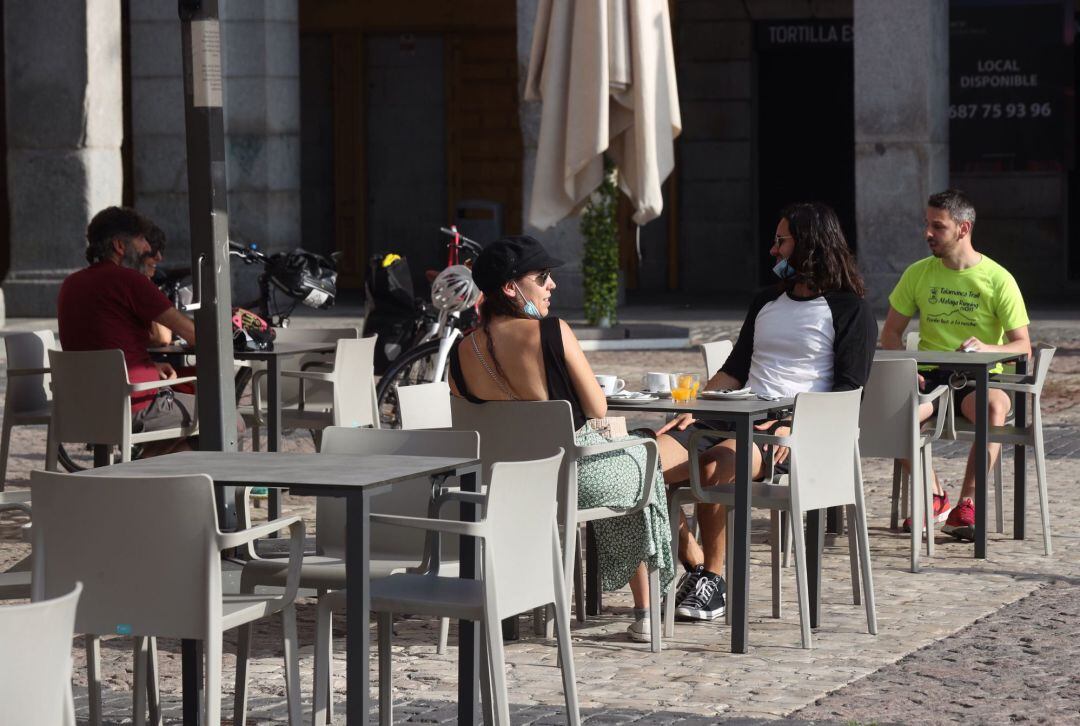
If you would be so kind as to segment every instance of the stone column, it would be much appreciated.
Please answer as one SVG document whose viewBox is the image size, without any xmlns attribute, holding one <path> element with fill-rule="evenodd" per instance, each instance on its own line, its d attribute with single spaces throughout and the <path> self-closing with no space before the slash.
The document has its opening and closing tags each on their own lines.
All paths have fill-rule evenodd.
<svg viewBox="0 0 1080 726">
<path fill-rule="evenodd" d="M 932 0 L 854 0 L 856 212 L 860 264 L 868 287 L 868 297 L 880 311 L 886 307 L 888 295 L 906 266 L 928 254 L 922 230 L 927 196 L 948 186 L 949 172 L 948 123 L 948 3 Z"/>
<path fill-rule="evenodd" d="M 7 125 L 11 266 L 3 285 L 8 316 L 54 316 L 58 287 L 67 273 L 84 266 L 85 229 L 90 219 L 100 208 L 122 202 L 122 77 L 120 0 L 36 0 L 3 3 L 6 59 Z"/>
</svg>

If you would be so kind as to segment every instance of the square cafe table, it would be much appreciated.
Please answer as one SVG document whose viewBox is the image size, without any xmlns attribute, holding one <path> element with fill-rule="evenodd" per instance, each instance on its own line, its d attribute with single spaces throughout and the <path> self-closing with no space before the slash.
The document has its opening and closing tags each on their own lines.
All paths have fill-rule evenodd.
<svg viewBox="0 0 1080 726">
<path fill-rule="evenodd" d="M 989 436 L 988 393 L 990 369 L 1000 363 L 1016 361 L 1016 373 L 1025 374 L 1027 367 L 1027 356 L 1021 353 L 990 352 L 879 350 L 875 352 L 875 360 L 914 359 L 919 366 L 931 365 L 965 374 L 975 385 L 976 420 L 974 424 L 975 449 L 983 452 L 982 464 L 975 467 L 975 538 L 974 557 L 986 559 L 987 531 L 987 463 L 986 454 Z M 1025 447 L 1020 445 L 1015 447 L 1014 502 L 1014 539 L 1024 539 L 1025 495 Z M 1019 427 L 1026 426 L 1026 396 L 1016 396 L 1015 411 L 1015 424 Z"/>
<path fill-rule="evenodd" d="M 698 399 L 685 403 L 676 403 L 670 399 L 636 403 L 608 400 L 608 411 L 666 413 L 689 413 L 697 420 L 729 423 L 734 425 L 736 447 L 735 528 L 733 538 L 734 553 L 727 553 L 733 559 L 732 580 L 728 585 L 728 606 L 732 612 L 731 652 L 736 653 L 747 653 L 749 588 L 749 561 L 751 514 L 750 490 L 754 423 L 769 418 L 769 414 L 793 407 L 794 401 L 790 398 L 771 401 L 757 399 L 713 400 Z M 812 554 L 808 551 L 808 560 L 816 555 L 816 548 Z M 814 566 L 808 561 L 808 573 Z"/>
<path fill-rule="evenodd" d="M 345 497 L 347 540 L 346 566 L 347 612 L 347 723 L 366 724 L 370 710 L 369 624 L 370 610 L 369 569 L 369 530 L 370 498 L 399 482 L 444 474 L 459 475 L 463 491 L 479 491 L 482 464 L 476 459 L 399 455 L 350 456 L 346 455 L 238 452 L 184 452 L 82 471 L 82 476 L 146 476 L 208 474 L 216 485 L 286 487 L 300 495 Z M 477 702 L 479 651 L 478 631 L 470 621 L 460 623 L 459 678 L 459 722 L 473 723 Z M 199 696 L 202 686 L 202 663 L 196 641 L 183 641 L 183 709 L 185 725 L 200 723 Z M 460 577 L 475 577 L 479 542 L 473 538 L 462 538 Z M 475 521 L 477 516 L 475 505 L 462 505 L 462 520 Z"/>
</svg>

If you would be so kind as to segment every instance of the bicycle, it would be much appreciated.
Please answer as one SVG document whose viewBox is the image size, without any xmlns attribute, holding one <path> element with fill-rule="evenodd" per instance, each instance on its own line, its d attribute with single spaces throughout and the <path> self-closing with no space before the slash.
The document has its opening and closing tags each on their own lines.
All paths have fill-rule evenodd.
<svg viewBox="0 0 1080 726">
<path fill-rule="evenodd" d="M 397 407 L 396 387 L 446 380 L 448 355 L 452 347 L 465 332 L 475 326 L 476 318 L 475 308 L 482 295 L 472 279 L 470 267 L 472 261 L 483 248 L 480 244 L 460 234 L 455 227 L 439 229 L 442 233 L 453 237 L 448 244 L 448 266 L 436 275 L 432 283 L 431 305 L 419 304 L 412 344 L 392 362 L 378 382 L 376 392 L 381 424 L 383 428 L 400 428 Z"/>
</svg>

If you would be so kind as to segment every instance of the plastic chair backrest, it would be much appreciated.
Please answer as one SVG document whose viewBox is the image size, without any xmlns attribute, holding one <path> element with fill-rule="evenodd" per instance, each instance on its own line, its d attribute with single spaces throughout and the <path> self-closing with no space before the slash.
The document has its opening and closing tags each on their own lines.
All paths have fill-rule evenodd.
<svg viewBox="0 0 1080 726">
<path fill-rule="evenodd" d="M 520 462 L 500 462 L 493 465 L 489 484 L 485 518 L 490 528 L 486 541 L 485 574 L 493 573 L 497 584 L 498 609 L 500 614 L 517 613 L 551 601 L 554 594 L 554 565 L 557 555 L 553 549 L 554 523 L 558 477 L 563 452 L 559 451 L 553 456 L 540 460 Z"/>
<path fill-rule="evenodd" d="M 51 350 L 48 352 L 52 377 L 53 407 L 52 435 L 57 442 L 75 442 L 95 444 L 123 444 L 129 439 L 131 428 L 131 412 L 127 371 L 123 352 L 119 350 L 72 352 Z"/>
<path fill-rule="evenodd" d="M 700 348 L 703 355 L 708 379 L 710 378 L 723 366 L 733 349 L 733 343 L 729 340 L 720 340 L 702 344 Z"/>
<path fill-rule="evenodd" d="M 1033 354 L 1034 360 L 1031 368 L 1034 376 L 1034 391 L 1037 395 L 1041 393 L 1047 377 L 1052 360 L 1056 351 L 1056 347 L 1043 343 L 1039 343 L 1034 346 Z"/>
<path fill-rule="evenodd" d="M 909 351 L 918 351 L 920 344 L 920 333 L 917 331 L 909 331 L 905 337 L 905 349 Z"/>
<path fill-rule="evenodd" d="M 422 429 L 447 428 L 452 427 L 452 417 L 449 385 L 443 381 L 396 387 L 399 414 L 403 429 L 416 430 Z"/>
<path fill-rule="evenodd" d="M 799 497 L 799 509 L 805 511 L 855 502 L 855 457 L 857 452 L 859 431 L 858 426 L 862 389 L 839 392 L 816 392 L 800 393 L 796 397 L 792 428 L 792 452 L 791 475 L 792 495 Z"/>
<path fill-rule="evenodd" d="M 864 392 L 859 418 L 861 456 L 870 457 L 914 459 L 913 445 L 918 433 L 917 409 L 915 393 L 917 389 L 917 367 L 914 359 L 874 361 Z"/>
<path fill-rule="evenodd" d="M 53 726 L 59 724 L 75 726 L 71 685 L 73 628 L 82 588 L 77 582 L 71 591 L 54 599 L 38 602 L 0 607 L 0 641 L 3 645 L 3 655 L 0 659 L 0 700 L 3 722 L 25 726 Z"/>
<path fill-rule="evenodd" d="M 546 459 L 560 448 L 567 452 L 560 470 L 559 507 L 559 521 L 564 524 L 570 520 L 565 508 L 569 503 L 571 515 L 576 517 L 577 505 L 577 463 L 574 457 L 575 445 L 572 410 L 568 401 L 494 401 L 478 404 L 454 396 L 451 401 L 454 430 L 475 431 L 480 434 L 480 457 L 483 461 L 484 481 L 490 480 L 492 466 L 496 462 Z"/>
<path fill-rule="evenodd" d="M 91 476 L 34 471 L 30 477 L 34 504 L 33 547 L 33 586 L 35 599 L 67 593 L 79 580 L 85 584 L 74 628 L 76 633 L 140 635 L 195 639 L 204 639 L 221 614 L 221 561 L 216 539 L 218 533 L 212 481 L 207 475 L 148 477 Z"/>
<path fill-rule="evenodd" d="M 469 458 L 479 458 L 479 438 L 475 432 L 447 431 L 416 431 L 330 427 L 323 432 L 321 453 L 361 456 L 379 454 L 398 454 Z M 399 483 L 371 499 L 371 512 L 409 516 L 428 517 L 427 507 L 431 494 L 431 481 L 425 478 Z M 318 550 L 327 556 L 344 557 L 346 523 L 344 499 L 331 497 L 318 497 L 316 512 L 316 545 Z M 371 548 L 373 555 L 388 556 L 397 553 L 404 557 L 420 557 L 426 536 L 423 531 L 372 523 Z M 442 537 L 443 561 L 458 557 L 458 537 Z"/>
<path fill-rule="evenodd" d="M 8 370 L 21 369 L 49 369 L 48 351 L 56 347 L 54 334 L 49 329 L 30 332 L 16 333 L 5 336 L 5 344 Z M 40 411 L 47 408 L 52 398 L 50 385 L 51 375 L 47 373 L 42 374 L 8 377 L 5 404 L 5 414 L 14 416 L 19 414 Z"/>
<path fill-rule="evenodd" d="M 335 425 L 349 427 L 374 426 L 374 356 L 376 337 L 359 339 L 342 339 L 338 341 L 334 361 L 333 411 Z"/>
<path fill-rule="evenodd" d="M 333 342 L 343 339 L 355 339 L 359 337 L 359 330 L 353 327 L 335 328 L 304 328 L 291 327 L 276 329 L 275 341 L 287 343 L 318 343 Z M 305 381 L 305 406 L 314 409 L 329 409 L 333 404 L 333 393 L 328 383 Z M 291 378 L 282 378 L 279 388 L 283 407 L 295 406 L 299 400 L 299 381 Z M 329 355 L 309 354 L 287 360 L 285 367 L 294 370 L 301 370 L 313 362 L 329 363 L 333 360 Z M 262 400 L 267 401 L 266 378 L 261 378 L 260 383 Z M 312 370 L 325 370 L 325 368 L 315 368 Z"/>
</svg>

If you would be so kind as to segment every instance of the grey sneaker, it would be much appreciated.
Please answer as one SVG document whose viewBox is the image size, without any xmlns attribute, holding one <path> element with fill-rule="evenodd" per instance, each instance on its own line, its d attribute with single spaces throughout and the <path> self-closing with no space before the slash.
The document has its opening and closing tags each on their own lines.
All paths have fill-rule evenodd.
<svg viewBox="0 0 1080 726">
<path fill-rule="evenodd" d="M 629 639 L 636 642 L 651 642 L 651 622 L 648 616 L 635 621 L 627 628 L 626 632 Z"/>
<path fill-rule="evenodd" d="M 675 597 L 675 603 L 677 607 L 695 588 L 697 582 L 705 571 L 703 564 L 699 564 L 691 569 L 684 572 L 678 585 Z"/>
<path fill-rule="evenodd" d="M 703 572 L 696 581 L 693 591 L 680 603 L 676 607 L 675 613 L 680 619 L 693 620 L 712 620 L 724 615 L 726 610 L 726 603 L 725 598 L 726 584 L 721 576 L 707 572 Z"/>
</svg>

